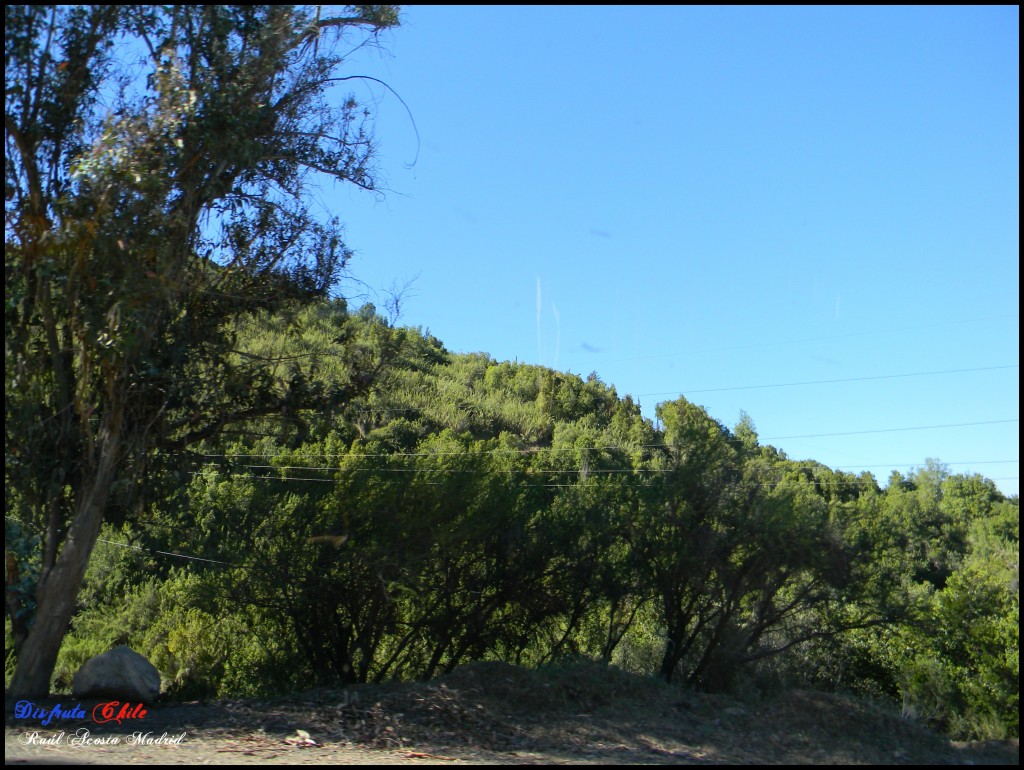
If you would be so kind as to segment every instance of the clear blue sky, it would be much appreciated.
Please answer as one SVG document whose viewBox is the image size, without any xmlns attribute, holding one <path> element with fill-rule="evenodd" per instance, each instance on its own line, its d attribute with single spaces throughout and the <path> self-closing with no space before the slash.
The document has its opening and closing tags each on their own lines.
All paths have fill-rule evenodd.
<svg viewBox="0 0 1024 770">
<path fill-rule="evenodd" d="M 345 72 L 385 80 L 409 106 L 416 128 L 395 95 L 370 82 L 355 85 L 355 96 L 376 104 L 385 198 L 341 187 L 321 190 L 322 202 L 348 223 L 348 242 L 357 253 L 342 293 L 380 292 L 412 280 L 399 323 L 426 327 L 455 352 L 477 351 L 599 378 L 638 399 L 649 417 L 658 402 L 684 395 L 731 428 L 746 411 L 763 439 L 790 455 L 853 471 L 868 469 L 884 484 L 891 470 L 907 471 L 937 457 L 955 472 L 982 473 L 1009 495 L 1019 490 L 1019 8 L 411 7 L 404 9 L 402 26 L 351 56 Z M 852 382 L 746 387 L 859 378 Z"/>
</svg>

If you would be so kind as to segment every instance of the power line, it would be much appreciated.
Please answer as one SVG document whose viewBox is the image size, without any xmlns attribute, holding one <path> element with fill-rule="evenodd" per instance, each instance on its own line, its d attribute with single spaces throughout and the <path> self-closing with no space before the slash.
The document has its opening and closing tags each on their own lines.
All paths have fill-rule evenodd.
<svg viewBox="0 0 1024 770">
<path fill-rule="evenodd" d="M 938 425 L 919 426 L 844 432 L 765 437 L 765 440 L 774 440 L 839 436 L 866 434 L 935 429 L 1009 423 L 1019 422 L 1019 418 L 1011 419 Z"/>
<path fill-rule="evenodd" d="M 135 546 L 97 538 L 97 542 L 128 549 L 140 551 L 171 557 L 216 564 L 233 567 L 239 567 L 237 565 L 226 562 L 181 554 L 170 552 L 166 552 L 153 549 L 146 549 L 139 546 Z"/>
<path fill-rule="evenodd" d="M 232 478 L 242 478 L 283 483 L 302 482 L 337 483 L 337 479 L 288 477 L 236 473 L 228 474 Z M 853 487 L 878 485 L 877 480 L 856 479 L 852 480 L 830 479 L 827 485 L 841 487 Z M 580 483 L 552 483 L 515 484 L 513 488 L 526 489 L 555 488 L 564 488 L 579 487 Z M 749 486 L 760 487 L 773 487 L 778 486 L 779 482 L 752 482 Z M 430 486 L 446 486 L 445 482 L 418 481 L 417 485 Z M 986 479 L 993 482 L 1002 481 L 1018 480 L 1020 477 L 997 477 Z M 616 488 L 624 487 L 635 488 L 644 485 L 635 483 L 619 483 Z M 635 472 L 638 476 L 648 472 L 642 469 Z M 816 482 L 821 480 L 815 479 L 809 479 L 808 481 Z M 580 475 L 580 471 L 576 470 L 573 474 Z M 403 478 L 400 483 L 408 483 Z M 797 469 L 782 469 L 788 471 Z M 595 472 L 588 471 L 588 475 Z"/>
<path fill-rule="evenodd" d="M 634 394 L 628 394 L 636 398 L 681 394 L 693 394 L 802 386 L 906 378 L 1010 369 L 1019 368 L 1019 364 L 920 372 L 809 381 L 722 387 L 718 388 L 694 389 L 681 388 L 677 390 Z M 377 407 L 369 405 L 348 410 L 356 414 L 374 413 L 376 414 L 418 412 L 428 411 L 430 406 L 398 407 L 381 406 Z"/>
<path fill-rule="evenodd" d="M 322 466 L 290 466 L 247 464 L 240 464 L 231 466 L 251 470 L 263 470 L 292 471 L 345 473 L 354 472 L 393 473 L 474 474 L 481 472 L 477 469 L 429 468 L 418 467 L 406 468 Z M 655 468 L 628 468 L 589 468 L 586 472 L 590 474 L 669 473 L 675 469 Z M 523 468 L 519 472 L 534 475 L 567 474 L 579 473 L 581 469 L 551 469 Z M 970 461 L 942 462 L 941 465 L 978 465 L 1019 463 L 1019 460 L 995 460 L 993 461 Z M 855 465 L 857 469 L 868 468 L 910 467 L 920 465 L 920 461 L 898 463 L 885 463 L 865 465 Z M 820 464 L 821 465 L 790 466 L 780 469 L 788 471 L 818 470 L 826 467 L 831 471 L 850 472 Z M 211 461 L 202 464 L 222 468 L 218 463 Z"/>
<path fill-rule="evenodd" d="M 826 486 L 847 487 L 853 487 L 877 485 L 879 483 L 874 480 L 830 480 Z M 579 484 L 555 483 L 537 485 L 518 485 L 523 488 L 575 487 Z M 779 482 L 756 482 L 748 485 L 759 488 L 779 486 Z M 988 480 L 992 481 L 999 481 L 1018 480 L 1018 477 L 1000 477 Z M 635 487 L 640 485 L 634 484 L 627 484 L 628 487 Z"/>
<path fill-rule="evenodd" d="M 997 370 L 1019 368 L 1019 364 L 973 368 L 899 374 L 870 376 L 827 380 L 789 382 L 784 383 L 738 386 L 694 390 L 684 389 L 677 391 L 667 391 L 652 393 L 635 394 L 637 398 L 652 396 L 670 395 L 675 393 L 690 394 L 787 387 L 878 380 L 916 377 Z"/>
<path fill-rule="evenodd" d="M 146 549 L 139 546 L 130 545 L 107 540 L 102 538 L 97 538 L 96 542 L 123 548 L 151 553 L 171 557 L 216 564 L 233 567 L 238 567 L 238 565 L 216 560 L 163 551 L 152 549 Z M 10 516 L 5 516 L 5 520 L 20 524 L 24 523 Z"/>
<path fill-rule="evenodd" d="M 557 452 L 594 451 L 610 450 L 631 452 L 646 449 L 665 449 L 680 448 L 676 445 L 661 443 L 659 444 L 643 444 L 631 446 L 612 445 L 577 447 L 529 447 L 517 449 L 498 449 L 478 451 L 465 450 L 436 452 L 425 451 L 421 452 L 363 453 L 355 451 L 344 453 L 317 453 L 293 452 L 253 453 L 200 453 L 198 457 L 217 458 L 246 457 L 267 458 L 301 455 L 306 454 L 311 457 L 342 457 L 365 458 L 468 456 L 506 453 L 527 455 L 543 452 Z M 799 435 L 758 437 L 759 441 L 820 437 L 825 437 L 949 428 L 1011 423 L 1019 422 L 1019 417 L 1006 419 L 959 423 L 877 429 L 862 431 L 853 431 Z"/>
<path fill-rule="evenodd" d="M 1019 313 L 1012 313 L 959 321 L 950 321 L 927 324 L 863 331 L 837 335 L 754 343 L 724 347 L 654 354 L 607 360 L 603 363 L 614 363 L 712 353 L 716 353 L 759 348 L 827 341 L 880 334 L 888 334 L 947 326 L 954 326 L 1015 318 L 1019 318 Z"/>
</svg>

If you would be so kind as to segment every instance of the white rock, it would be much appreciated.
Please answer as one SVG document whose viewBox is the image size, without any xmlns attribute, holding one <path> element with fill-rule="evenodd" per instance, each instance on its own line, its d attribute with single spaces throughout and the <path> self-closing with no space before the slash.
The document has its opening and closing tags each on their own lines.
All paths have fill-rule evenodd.
<svg viewBox="0 0 1024 770">
<path fill-rule="evenodd" d="M 109 697 L 129 701 L 152 702 L 159 698 L 161 679 L 158 671 L 147 658 L 125 646 L 120 646 L 87 661 L 73 676 L 72 690 L 75 698 L 96 698 Z"/>
</svg>

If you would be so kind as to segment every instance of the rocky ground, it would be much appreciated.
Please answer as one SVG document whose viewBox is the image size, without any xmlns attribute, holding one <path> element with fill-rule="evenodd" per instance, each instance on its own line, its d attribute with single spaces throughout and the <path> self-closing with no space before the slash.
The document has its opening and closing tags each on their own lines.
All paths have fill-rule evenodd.
<svg viewBox="0 0 1024 770">
<path fill-rule="evenodd" d="M 1018 741 L 955 743 L 905 718 L 887 706 L 849 697 L 804 691 L 742 700 L 726 696 L 700 694 L 605 668 L 582 665 L 536 672 L 492 662 L 469 665 L 435 682 L 317 690 L 269 701 L 243 700 L 196 703 L 154 703 L 142 717 L 98 725 L 90 715 L 97 701 L 81 703 L 86 718 L 55 720 L 48 725 L 15 716 L 15 704 L 8 699 L 5 722 L 6 764 L 460 764 L 1019 764 Z M 66 697 L 38 702 L 39 707 L 74 706 Z"/>
</svg>

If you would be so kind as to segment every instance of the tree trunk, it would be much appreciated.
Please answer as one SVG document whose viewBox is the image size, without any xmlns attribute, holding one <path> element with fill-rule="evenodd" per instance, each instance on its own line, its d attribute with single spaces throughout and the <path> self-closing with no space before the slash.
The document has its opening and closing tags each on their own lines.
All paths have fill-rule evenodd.
<svg viewBox="0 0 1024 770">
<path fill-rule="evenodd" d="M 20 582 L 20 577 L 16 559 L 13 553 L 5 550 L 5 599 L 7 613 L 11 623 L 15 655 L 18 656 L 28 635 L 23 603 L 20 599 L 16 588 Z"/>
<path fill-rule="evenodd" d="M 676 668 L 681 658 L 683 638 L 685 634 L 685 627 L 670 616 L 666 622 L 666 643 L 659 671 L 659 677 L 667 683 L 671 683 Z"/>
<path fill-rule="evenodd" d="M 37 590 L 37 610 L 27 638 L 21 648 L 8 692 L 11 698 L 40 698 L 49 696 L 52 676 L 62 642 L 76 608 L 77 598 L 93 548 L 98 537 L 121 449 L 120 420 L 115 418 L 116 427 L 108 431 L 102 444 L 100 459 L 91 481 L 84 485 L 76 506 L 76 512 L 56 562 Z"/>
</svg>

